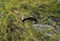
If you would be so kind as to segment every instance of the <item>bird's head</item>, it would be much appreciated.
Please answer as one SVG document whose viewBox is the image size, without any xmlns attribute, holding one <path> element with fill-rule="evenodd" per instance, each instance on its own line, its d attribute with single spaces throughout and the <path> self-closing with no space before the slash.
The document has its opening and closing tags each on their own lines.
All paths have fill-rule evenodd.
<svg viewBox="0 0 60 41">
<path fill-rule="evenodd" d="M 22 20 L 26 17 L 22 16 Z"/>
</svg>

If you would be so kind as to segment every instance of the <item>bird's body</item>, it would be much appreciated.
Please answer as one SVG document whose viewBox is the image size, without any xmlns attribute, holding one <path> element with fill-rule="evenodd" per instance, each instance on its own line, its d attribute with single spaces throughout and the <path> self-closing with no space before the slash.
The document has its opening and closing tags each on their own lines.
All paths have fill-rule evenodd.
<svg viewBox="0 0 60 41">
<path fill-rule="evenodd" d="M 35 21 L 35 23 L 38 23 L 38 20 L 36 18 L 32 17 L 27 17 L 29 18 L 25 18 L 21 21 L 23 22 L 27 21 L 25 20 Z"/>
</svg>

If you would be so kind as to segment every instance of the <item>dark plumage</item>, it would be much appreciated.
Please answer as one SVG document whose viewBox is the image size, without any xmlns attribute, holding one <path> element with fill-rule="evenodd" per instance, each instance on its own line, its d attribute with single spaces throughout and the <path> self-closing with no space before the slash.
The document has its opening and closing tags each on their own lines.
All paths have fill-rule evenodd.
<svg viewBox="0 0 60 41">
<path fill-rule="evenodd" d="M 21 21 L 24 22 L 27 20 L 35 21 L 35 23 L 38 23 L 38 20 L 36 18 L 32 17 L 27 17 L 29 18 L 25 18 Z"/>
</svg>

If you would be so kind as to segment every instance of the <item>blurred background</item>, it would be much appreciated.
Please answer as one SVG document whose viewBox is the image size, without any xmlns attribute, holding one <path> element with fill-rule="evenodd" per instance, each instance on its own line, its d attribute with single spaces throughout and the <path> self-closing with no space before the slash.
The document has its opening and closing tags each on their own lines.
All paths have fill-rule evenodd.
<svg viewBox="0 0 60 41">
<path fill-rule="evenodd" d="M 0 0 L 0 41 L 60 41 L 60 0 Z M 34 21 L 26 20 L 28 21 L 22 22 L 22 19 L 30 17 L 31 16 L 32 16 L 38 20 L 38 23 L 36 24 L 35 25 Z"/>
</svg>

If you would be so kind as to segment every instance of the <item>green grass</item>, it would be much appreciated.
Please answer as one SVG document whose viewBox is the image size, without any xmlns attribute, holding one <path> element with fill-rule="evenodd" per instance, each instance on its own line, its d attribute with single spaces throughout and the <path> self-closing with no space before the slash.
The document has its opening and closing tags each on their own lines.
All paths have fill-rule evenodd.
<svg viewBox="0 0 60 41">
<path fill-rule="evenodd" d="M 0 0 L 0 41 L 59 41 L 60 38 L 60 26 L 59 25 L 60 25 L 60 2 L 58 2 L 56 0 Z M 39 21 L 39 24 L 48 24 L 48 22 L 53 20 L 48 20 L 48 21 L 43 22 L 45 17 L 46 18 L 47 16 L 53 16 L 56 17 L 58 20 L 57 24 L 59 24 L 59 25 L 56 25 L 56 22 L 53 21 L 52 23 L 53 26 L 55 24 L 55 27 L 54 27 L 57 32 L 54 32 L 54 30 L 51 27 L 44 27 L 44 26 L 43 27 L 40 27 L 40 26 L 35 26 L 35 27 L 33 26 L 33 22 L 30 21 L 27 21 L 25 23 L 22 23 L 20 18 L 21 16 L 25 16 L 25 18 L 28 17 L 32 15 L 33 16 L 36 17 L 38 20 Z M 11 11 L 12 8 L 16 8 L 20 15 L 18 15 L 12 11 Z M 40 18 L 42 14 L 42 18 Z M 38 29 L 38 28 L 40 28 Z M 49 34 L 47 35 L 47 34 Z M 50 36 L 49 36 L 50 35 Z"/>
</svg>

